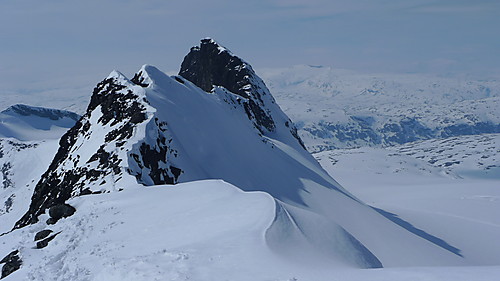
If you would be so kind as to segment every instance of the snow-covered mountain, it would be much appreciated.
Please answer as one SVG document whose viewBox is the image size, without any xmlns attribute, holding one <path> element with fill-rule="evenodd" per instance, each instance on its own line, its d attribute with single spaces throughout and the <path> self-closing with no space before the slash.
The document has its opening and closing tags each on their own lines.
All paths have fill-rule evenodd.
<svg viewBox="0 0 500 281">
<path fill-rule="evenodd" d="M 51 163 L 41 163 L 44 173 L 37 169 L 14 189 L 33 192 L 31 201 L 15 210 L 28 210 L 15 221 L 2 219 L 2 225 L 12 230 L 0 236 L 0 255 L 7 280 L 29 279 L 44 280 L 100 280 L 175 279 L 216 280 L 232 277 L 243 280 L 266 280 L 297 279 L 282 274 L 293 272 L 308 279 L 329 280 L 336 268 L 371 268 L 398 266 L 481 265 L 479 258 L 464 256 L 459 248 L 423 230 L 418 231 L 359 200 L 328 175 L 306 150 L 293 124 L 276 103 L 267 87 L 248 64 L 211 39 L 203 39 L 184 59 L 178 76 L 168 76 L 153 66 L 145 65 L 130 79 L 115 70 L 96 86 L 86 111 L 74 126 L 62 136 Z M 31 153 L 46 152 L 34 146 Z M 263 268 L 259 274 L 255 276 L 255 268 Z M 232 269 L 230 265 L 237 265 L 239 272 Z"/>
<path fill-rule="evenodd" d="M 328 67 L 308 66 L 296 66 L 291 68 L 263 70 L 263 78 L 284 110 L 295 122 L 299 130 L 299 134 L 311 152 L 316 152 L 336 148 L 345 148 L 365 146 L 384 146 L 400 144 L 421 140 L 487 133 L 500 133 L 500 82 L 496 80 L 483 81 L 454 78 L 443 78 L 413 74 L 402 74 L 398 75 L 388 74 L 360 74 Z"/>
<path fill-rule="evenodd" d="M 73 127 L 80 117 L 78 114 L 69 111 L 30 106 L 22 104 L 16 104 L 0 112 L 0 138 L 14 138 L 22 141 L 35 140 L 58 139 L 70 128 Z"/>
</svg>

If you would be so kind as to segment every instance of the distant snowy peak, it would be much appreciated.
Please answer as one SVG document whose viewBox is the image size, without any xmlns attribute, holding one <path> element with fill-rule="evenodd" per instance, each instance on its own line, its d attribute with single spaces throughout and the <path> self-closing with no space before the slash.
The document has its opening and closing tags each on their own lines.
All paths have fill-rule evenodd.
<svg viewBox="0 0 500 281">
<path fill-rule="evenodd" d="M 80 117 L 78 114 L 69 111 L 32 106 L 21 104 L 11 106 L 0 113 L 0 137 L 13 138 L 24 141 L 51 139 L 58 139 L 67 130 L 73 126 Z"/>
<path fill-rule="evenodd" d="M 64 118 L 70 118 L 76 122 L 80 117 L 78 114 L 69 111 L 57 109 L 52 109 L 48 108 L 31 106 L 22 104 L 16 104 L 8 108 L 1 112 L 3 114 L 25 116 L 35 116 L 45 118 L 52 120 L 60 120 Z"/>
<path fill-rule="evenodd" d="M 243 105 L 245 111 L 249 119 L 253 121 L 257 129 L 263 134 L 272 133 L 281 130 L 288 130 L 295 139 L 304 147 L 295 127 L 291 121 L 282 111 L 276 103 L 268 88 L 260 77 L 255 73 L 250 64 L 235 55 L 230 51 L 213 40 L 214 39 L 206 38 L 201 40 L 200 46 L 192 47 L 190 52 L 187 54 L 182 63 L 179 75 L 190 81 L 202 89 L 208 92 L 216 91 L 218 87 L 222 87 L 231 92 L 241 97 L 236 99 L 238 103 Z"/>
</svg>

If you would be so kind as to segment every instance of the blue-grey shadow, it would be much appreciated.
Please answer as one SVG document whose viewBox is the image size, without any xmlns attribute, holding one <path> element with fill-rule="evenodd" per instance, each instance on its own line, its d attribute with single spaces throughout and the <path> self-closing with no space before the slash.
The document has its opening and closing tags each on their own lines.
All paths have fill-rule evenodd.
<svg viewBox="0 0 500 281">
<path fill-rule="evenodd" d="M 445 241 L 435 236 L 428 233 L 421 229 L 417 228 L 410 223 L 402 219 L 397 215 L 378 208 L 370 206 L 377 212 L 393 222 L 414 234 L 454 254 L 458 256 L 463 257 L 461 250 L 449 244 Z"/>
</svg>

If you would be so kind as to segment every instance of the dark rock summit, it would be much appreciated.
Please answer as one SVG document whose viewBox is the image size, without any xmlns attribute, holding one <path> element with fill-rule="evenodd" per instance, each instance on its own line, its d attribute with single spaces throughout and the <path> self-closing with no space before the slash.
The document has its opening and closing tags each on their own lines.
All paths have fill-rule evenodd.
<svg viewBox="0 0 500 281">
<path fill-rule="evenodd" d="M 183 60 L 179 74 L 205 91 L 210 92 L 216 86 L 220 86 L 248 100 L 244 104 L 245 110 L 249 118 L 254 120 L 260 130 L 274 131 L 275 127 L 275 123 L 269 110 L 266 110 L 265 103 L 263 99 L 263 95 L 268 95 L 273 104 L 274 100 L 268 93 L 269 91 L 261 79 L 255 73 L 249 64 L 234 55 L 228 50 L 211 39 L 202 39 L 199 47 L 193 47 Z"/>
<path fill-rule="evenodd" d="M 215 87 L 223 87 L 229 91 L 243 98 L 242 104 L 249 119 L 253 121 L 256 128 L 264 135 L 268 132 L 275 132 L 278 120 L 274 120 L 277 111 L 284 115 L 279 108 L 262 79 L 257 75 L 249 64 L 212 39 L 206 38 L 201 40 L 200 46 L 192 47 L 190 51 L 185 57 L 182 63 L 179 75 L 190 81 L 205 91 L 209 92 L 213 91 Z M 287 117 L 284 123 L 303 148 L 304 146 L 298 135 L 292 122 Z"/>
</svg>

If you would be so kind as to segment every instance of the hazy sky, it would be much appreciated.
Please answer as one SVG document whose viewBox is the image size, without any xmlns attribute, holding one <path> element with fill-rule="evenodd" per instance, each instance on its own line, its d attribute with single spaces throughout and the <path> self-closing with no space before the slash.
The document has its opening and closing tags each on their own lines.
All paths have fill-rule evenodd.
<svg viewBox="0 0 500 281">
<path fill-rule="evenodd" d="M 164 71 L 178 70 L 183 57 L 201 38 L 209 36 L 215 39 L 252 64 L 255 69 L 303 64 L 323 65 L 369 72 L 420 72 L 444 75 L 471 75 L 491 78 L 500 75 L 500 1 L 496 0 L 339 0 L 260 0 L 246 1 L 214 0 L 210 1 L 168 0 L 0 0 L 0 91 L 31 91 L 38 87 L 58 87 L 57 85 L 85 83 L 95 84 L 112 70 L 117 68 L 129 76 L 144 63 L 156 65 Z"/>
</svg>

